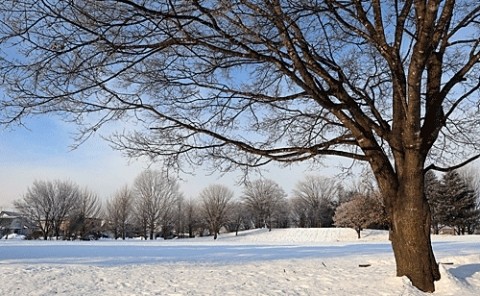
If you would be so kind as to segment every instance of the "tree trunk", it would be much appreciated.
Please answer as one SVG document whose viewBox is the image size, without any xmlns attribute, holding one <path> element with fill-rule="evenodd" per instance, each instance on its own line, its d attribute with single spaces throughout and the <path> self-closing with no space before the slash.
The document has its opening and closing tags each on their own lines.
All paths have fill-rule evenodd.
<svg viewBox="0 0 480 296">
<path fill-rule="evenodd" d="M 435 223 L 433 226 L 433 233 L 436 235 L 440 234 L 439 233 L 439 228 L 438 223 Z"/>
<path fill-rule="evenodd" d="M 189 238 L 193 238 L 194 237 L 193 230 L 193 225 L 189 224 L 188 228 L 189 234 Z"/>
<path fill-rule="evenodd" d="M 391 231 L 390 236 L 396 261 L 397 271 L 397 276 L 405 276 L 409 278 L 414 286 L 425 292 L 434 292 L 434 282 L 440 279 L 439 269 L 432 250 L 430 236 L 431 218 L 429 206 L 427 200 L 424 195 L 423 169 L 417 168 L 408 171 L 399 183 L 399 187 L 396 196 L 392 198 L 390 213 L 391 223 Z"/>
<path fill-rule="evenodd" d="M 361 237 L 361 227 L 355 227 L 355 229 L 357 233 L 357 238 L 360 239 Z"/>
</svg>

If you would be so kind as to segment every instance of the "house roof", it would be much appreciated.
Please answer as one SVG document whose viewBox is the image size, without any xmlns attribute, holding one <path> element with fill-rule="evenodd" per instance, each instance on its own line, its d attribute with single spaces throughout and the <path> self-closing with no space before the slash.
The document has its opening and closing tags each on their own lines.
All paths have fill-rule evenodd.
<svg viewBox="0 0 480 296">
<path fill-rule="evenodd" d="M 0 218 L 11 218 L 23 216 L 20 213 L 11 211 L 1 211 L 0 214 Z"/>
</svg>

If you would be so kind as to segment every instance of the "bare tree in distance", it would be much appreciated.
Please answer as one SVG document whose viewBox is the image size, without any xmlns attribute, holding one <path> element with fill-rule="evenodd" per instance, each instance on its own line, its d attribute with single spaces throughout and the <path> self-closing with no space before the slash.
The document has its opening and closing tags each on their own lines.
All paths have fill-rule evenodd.
<svg viewBox="0 0 480 296">
<path fill-rule="evenodd" d="M 68 220 L 69 216 L 73 215 L 76 206 L 77 206 L 80 199 L 80 190 L 79 186 L 69 181 L 57 181 L 52 181 L 54 194 L 53 199 L 53 213 L 52 218 L 54 235 L 58 239 L 61 234 L 65 236 L 65 231 L 68 225 Z"/>
<path fill-rule="evenodd" d="M 306 220 L 304 227 L 320 227 L 331 226 L 334 209 L 334 204 L 337 197 L 339 187 L 336 179 L 318 176 L 309 175 L 297 183 L 293 191 L 293 195 L 294 203 L 299 203 L 294 206 L 297 210 L 297 217 L 304 215 Z M 304 213 L 298 212 L 299 211 L 304 211 Z"/>
<path fill-rule="evenodd" d="M 207 187 L 200 192 L 200 198 L 202 205 L 202 214 L 203 218 L 208 226 L 210 230 L 210 234 L 213 234 L 215 240 L 217 238 L 220 230 L 228 221 L 230 208 L 229 207 L 234 194 L 228 187 L 222 185 L 214 184 Z"/>
<path fill-rule="evenodd" d="M 148 229 L 149 231 L 148 224 L 149 226 L 148 219 L 148 212 L 144 210 L 145 208 L 144 204 L 138 199 L 137 199 L 133 201 L 132 211 L 133 209 L 133 222 L 135 225 L 141 237 L 146 240 L 149 236 Z"/>
<path fill-rule="evenodd" d="M 106 210 L 106 215 L 108 220 L 115 239 L 121 238 L 125 240 L 127 236 L 127 232 L 132 223 L 133 206 L 132 205 L 133 199 L 133 195 L 132 191 L 127 187 L 129 186 L 125 186 L 117 191 L 112 198 L 107 201 Z"/>
<path fill-rule="evenodd" d="M 287 198 L 284 198 L 279 200 L 279 202 L 276 206 L 272 216 L 271 223 L 272 221 L 272 227 L 277 228 L 289 228 L 292 224 L 292 219 L 290 203 L 289 203 Z"/>
<path fill-rule="evenodd" d="M 178 237 L 184 237 L 186 228 L 185 226 L 186 220 L 185 205 L 186 203 L 183 195 L 176 200 L 173 212 L 173 221 L 175 233 L 176 233 Z"/>
<path fill-rule="evenodd" d="M 51 183 L 36 181 L 27 190 L 27 192 L 22 199 L 14 202 L 15 208 L 21 212 L 25 216 L 35 223 L 40 230 L 42 234 L 43 239 L 46 240 L 52 231 L 53 227 L 52 219 L 53 213 L 53 191 L 50 187 Z"/>
<path fill-rule="evenodd" d="M 149 170 L 146 170 L 139 174 L 134 181 L 134 198 L 133 203 L 135 210 L 135 219 L 139 222 L 145 239 L 150 238 L 152 241 L 155 237 L 156 233 L 159 229 L 161 210 L 161 201 L 162 197 L 160 193 L 162 189 L 162 181 L 161 176 L 154 172 Z"/>
<path fill-rule="evenodd" d="M 62 228 L 67 228 L 67 218 L 74 213 L 74 210 L 79 200 L 79 187 L 70 181 L 65 181 L 55 180 L 53 181 L 35 181 L 32 186 L 28 189 L 26 194 L 23 199 L 14 203 L 15 207 L 23 214 L 28 217 L 37 224 L 41 231 L 44 239 L 46 239 L 50 236 L 60 237 Z"/>
<path fill-rule="evenodd" d="M 200 223 L 201 218 L 200 215 L 200 208 L 199 201 L 198 201 L 191 198 L 186 201 L 184 206 L 185 220 L 185 227 L 188 233 L 189 238 L 191 238 L 195 237 L 195 233 Z"/>
<path fill-rule="evenodd" d="M 279 208 L 281 204 L 286 198 L 286 194 L 279 184 L 272 180 L 268 179 L 258 179 L 246 183 L 241 198 L 243 202 L 251 212 L 254 218 L 255 227 L 259 228 L 262 227 L 267 227 L 271 232 L 273 224 L 273 220 L 275 213 Z"/>
<path fill-rule="evenodd" d="M 87 188 L 85 188 L 79 191 L 79 196 L 77 202 L 68 218 L 69 222 L 69 229 L 70 235 L 74 238 L 78 237 L 85 239 L 91 236 L 98 238 L 101 224 L 100 219 L 103 213 L 102 208 L 102 204 L 98 196 L 93 192 Z"/>
<path fill-rule="evenodd" d="M 220 171 L 257 167 L 275 161 L 285 163 L 310 160 L 317 161 L 324 156 L 339 156 L 368 164 L 375 175 L 391 222 L 391 239 L 399 276 L 406 276 L 422 291 L 434 291 L 434 282 L 441 277 L 431 245 L 429 209 L 424 193 L 423 174 L 430 169 L 447 170 L 459 167 L 479 157 L 478 100 L 480 62 L 479 37 L 480 3 L 468 0 L 378 1 L 335 0 L 267 1 L 180 0 L 172 2 L 118 0 L 102 1 L 62 1 L 4 0 L 0 9 L 0 42 L 2 47 L 0 73 L 7 96 L 1 99 L 3 122 L 19 122 L 27 115 L 54 112 L 81 125 L 82 141 L 109 121 L 130 120 L 136 124 L 112 137 L 113 143 L 131 157 L 147 156 L 155 160 L 159 158 L 172 168 L 208 164 Z"/>
<path fill-rule="evenodd" d="M 248 208 L 246 204 L 240 201 L 234 201 L 231 205 L 229 229 L 231 231 L 235 231 L 235 235 L 237 236 L 240 229 L 246 230 L 250 229 L 253 222 L 252 212 Z"/>
<path fill-rule="evenodd" d="M 148 228 L 150 240 L 154 239 L 156 231 L 163 230 L 165 232 L 169 224 L 173 222 L 174 211 L 178 200 L 181 196 L 178 183 L 161 172 L 152 170 L 145 170 L 135 179 L 134 184 L 135 205 L 138 215 L 143 219 L 146 224 L 144 226 Z"/>
</svg>

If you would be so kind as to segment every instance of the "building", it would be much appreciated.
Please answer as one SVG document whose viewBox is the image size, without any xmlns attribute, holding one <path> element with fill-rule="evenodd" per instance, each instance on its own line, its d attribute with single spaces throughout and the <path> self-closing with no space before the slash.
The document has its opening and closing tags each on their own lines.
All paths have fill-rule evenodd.
<svg viewBox="0 0 480 296">
<path fill-rule="evenodd" d="M 0 238 L 10 234 L 14 234 L 23 235 L 27 236 L 31 234 L 34 229 L 33 224 L 26 218 L 19 213 L 10 211 L 0 211 Z"/>
</svg>

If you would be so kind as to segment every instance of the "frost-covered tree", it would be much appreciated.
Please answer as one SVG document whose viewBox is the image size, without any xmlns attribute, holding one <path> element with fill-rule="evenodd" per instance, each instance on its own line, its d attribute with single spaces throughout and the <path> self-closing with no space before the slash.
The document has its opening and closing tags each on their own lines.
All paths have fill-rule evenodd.
<svg viewBox="0 0 480 296">
<path fill-rule="evenodd" d="M 14 202 L 14 207 L 26 217 L 27 217 L 37 225 L 42 234 L 43 239 L 46 240 L 51 233 L 53 228 L 52 215 L 53 217 L 53 191 L 50 187 L 51 184 L 46 182 L 35 181 L 32 186 L 28 188 L 26 195 L 20 200 Z"/>
<path fill-rule="evenodd" d="M 278 203 L 272 216 L 272 227 L 277 228 L 288 228 L 291 226 L 292 222 L 292 214 L 290 204 L 286 198 L 282 198 Z"/>
<path fill-rule="evenodd" d="M 160 230 L 165 234 L 169 226 L 173 223 L 176 206 L 181 195 L 178 183 L 166 175 L 159 171 L 149 170 L 145 170 L 135 179 L 133 192 L 134 198 L 133 202 L 137 219 L 141 223 L 140 225 L 145 235 L 148 229 L 148 235 L 151 240 L 154 239 L 155 233 Z"/>
<path fill-rule="evenodd" d="M 216 239 L 222 227 L 227 224 L 229 216 L 230 204 L 234 194 L 228 187 L 221 185 L 215 184 L 209 186 L 202 190 L 200 194 L 200 198 L 202 205 L 202 217 L 208 226 L 211 234 L 213 234 L 215 240 Z"/>
<path fill-rule="evenodd" d="M 269 230 L 271 230 L 275 213 L 279 209 L 281 205 L 285 205 L 286 195 L 284 191 L 280 186 L 280 185 L 272 180 L 266 179 L 259 179 L 246 183 L 241 198 L 243 202 L 251 212 L 254 218 L 255 227 L 259 228 L 267 226 Z"/>
<path fill-rule="evenodd" d="M 186 201 L 186 202 L 184 206 L 185 220 L 185 227 L 187 230 L 189 237 L 191 238 L 195 237 L 195 233 L 201 222 L 201 209 L 199 201 L 198 201 L 191 198 Z"/>
<path fill-rule="evenodd" d="M 439 234 L 440 229 L 443 227 L 442 222 L 442 214 L 443 210 L 442 209 L 444 201 L 442 199 L 441 192 L 442 184 L 433 171 L 430 171 L 425 174 L 425 195 L 428 201 L 430 208 L 432 225 L 432 229 L 434 234 Z"/>
<path fill-rule="evenodd" d="M 458 170 L 462 178 L 466 183 L 468 188 L 474 191 L 474 194 L 476 199 L 475 204 L 475 208 L 471 208 L 472 216 L 476 216 L 478 218 L 469 220 L 473 223 L 469 223 L 466 228 L 466 231 L 470 234 L 474 233 L 480 225 L 480 176 L 477 168 L 473 165 L 472 165 L 459 170 Z"/>
<path fill-rule="evenodd" d="M 309 175 L 297 183 L 293 191 L 293 201 L 292 199 L 293 209 L 297 220 L 301 222 L 302 227 L 328 227 L 333 224 L 334 206 L 335 200 L 337 196 L 338 187 L 337 183 L 334 179 L 318 176 Z"/>
<path fill-rule="evenodd" d="M 231 207 L 229 223 L 229 231 L 234 231 L 236 235 L 238 235 L 238 231 L 242 229 L 246 230 L 250 228 L 250 224 L 252 223 L 252 217 L 251 213 L 245 204 L 245 203 L 238 201 L 234 201 L 231 203 Z"/>
<path fill-rule="evenodd" d="M 52 217 L 54 236 L 58 237 L 61 235 L 65 235 L 65 231 L 68 223 L 68 217 L 74 214 L 74 211 L 79 202 L 80 198 L 80 188 L 75 184 L 69 181 L 53 181 L 53 193 L 54 191 L 53 200 L 53 213 Z"/>
<path fill-rule="evenodd" d="M 102 205 L 100 200 L 96 194 L 85 187 L 84 189 L 79 191 L 79 197 L 72 213 L 68 218 L 69 225 L 68 229 L 70 236 L 75 239 L 76 237 L 85 238 L 89 236 L 93 236 L 97 238 L 99 234 L 101 225 L 100 219 L 102 215 Z"/>
<path fill-rule="evenodd" d="M 176 201 L 174 206 L 173 215 L 173 220 L 174 230 L 177 235 L 182 236 L 184 235 L 186 229 L 185 225 L 186 221 L 185 214 L 185 200 L 182 194 Z"/>
<path fill-rule="evenodd" d="M 53 180 L 55 181 L 35 181 L 32 186 L 28 188 L 26 195 L 20 200 L 14 203 L 15 207 L 24 215 L 36 223 L 42 233 L 43 238 L 46 239 L 50 236 L 55 236 L 58 238 L 61 234 L 62 227 L 66 227 L 67 217 L 73 214 L 79 199 L 79 190 L 78 186 L 69 181 Z"/>
<path fill-rule="evenodd" d="M 335 211 L 334 222 L 337 227 L 347 227 L 355 229 L 359 238 L 361 238 L 361 232 L 363 229 L 376 224 L 384 224 L 386 220 L 385 208 L 381 199 L 378 194 L 368 195 L 357 193 L 359 194 L 354 195 L 350 201 L 341 204 Z"/>
<path fill-rule="evenodd" d="M 456 233 L 461 234 L 472 232 L 478 223 L 480 216 L 480 212 L 478 208 L 478 194 L 475 189 L 471 187 L 458 171 L 451 171 L 444 175 L 442 182 L 441 198 L 442 202 L 441 209 L 441 223 L 455 229 Z"/>
<path fill-rule="evenodd" d="M 132 191 L 127 187 L 129 186 L 125 186 L 117 191 L 111 199 L 107 201 L 106 212 L 107 218 L 109 222 L 110 229 L 113 231 L 115 240 L 120 237 L 125 240 L 127 236 L 127 232 L 131 226 L 133 219 L 132 221 L 133 208 L 132 204 L 133 200 L 133 195 Z"/>
</svg>

